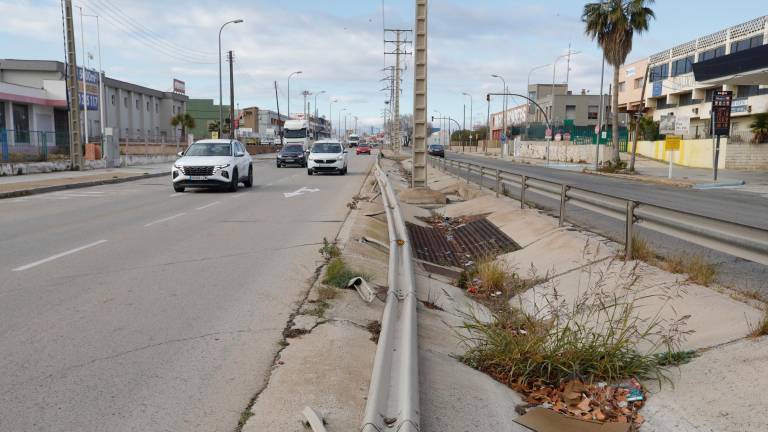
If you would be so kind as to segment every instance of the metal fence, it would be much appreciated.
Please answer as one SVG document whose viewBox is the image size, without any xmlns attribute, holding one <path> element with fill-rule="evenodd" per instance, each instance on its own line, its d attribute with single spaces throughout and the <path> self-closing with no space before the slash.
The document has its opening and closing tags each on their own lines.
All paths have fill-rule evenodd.
<svg viewBox="0 0 768 432">
<path fill-rule="evenodd" d="M 481 188 L 487 187 L 495 192 L 497 196 L 504 195 L 519 200 L 523 209 L 529 201 L 527 195 L 533 193 L 559 202 L 559 218 L 561 227 L 567 218 L 567 204 L 609 217 L 624 224 L 623 244 L 628 258 L 632 259 L 632 244 L 636 228 L 640 227 L 727 254 L 768 266 L 768 230 L 758 228 L 719 219 L 712 218 L 579 188 L 566 184 L 534 177 L 508 170 L 494 169 L 471 163 L 431 157 L 430 162 L 433 167 L 456 173 L 459 177 L 479 184 Z M 512 192 L 513 188 L 519 190 L 516 194 Z"/>
<path fill-rule="evenodd" d="M 0 129 L 0 162 L 8 162 L 12 163 L 25 162 L 35 162 L 65 159 L 69 158 L 69 137 L 67 133 L 55 132 Z"/>
</svg>

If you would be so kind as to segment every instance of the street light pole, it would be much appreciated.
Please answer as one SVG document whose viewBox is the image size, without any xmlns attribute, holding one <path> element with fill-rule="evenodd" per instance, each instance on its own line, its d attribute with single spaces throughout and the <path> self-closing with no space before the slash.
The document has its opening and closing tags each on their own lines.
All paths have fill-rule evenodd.
<svg viewBox="0 0 768 432">
<path fill-rule="evenodd" d="M 499 75 L 495 74 L 491 76 L 502 80 L 504 88 L 503 90 L 504 96 L 503 108 L 502 123 L 502 130 L 500 136 L 500 140 L 503 136 L 503 142 L 506 143 L 506 127 L 507 105 L 507 98 L 506 94 L 508 93 L 505 79 Z M 505 154 L 504 150 L 500 144 L 501 157 L 504 158 Z"/>
<path fill-rule="evenodd" d="M 287 117 L 289 120 L 291 115 L 290 108 L 291 95 L 290 90 L 290 83 L 291 77 L 294 75 L 301 74 L 304 72 L 302 71 L 297 71 L 290 74 L 289 75 L 287 81 Z"/>
<path fill-rule="evenodd" d="M 221 26 L 219 31 L 218 38 L 219 82 L 220 97 L 219 100 L 219 139 L 223 134 L 224 127 L 223 118 L 223 99 L 222 76 L 222 64 L 221 35 L 223 30 L 226 25 L 231 24 L 237 24 L 243 22 L 242 18 L 230 21 L 226 22 Z M 231 124 L 230 127 L 234 127 Z"/>
<path fill-rule="evenodd" d="M 321 94 L 323 94 L 327 92 L 324 90 L 317 93 L 315 93 L 315 101 L 314 99 L 315 105 L 314 103 L 315 111 L 315 120 L 318 121 L 318 112 L 317 97 Z"/>
<path fill-rule="evenodd" d="M 472 139 L 474 135 L 474 125 L 473 120 L 474 122 L 473 111 L 473 97 L 471 94 L 464 92 L 463 95 L 465 96 L 469 96 L 470 98 L 470 128 L 471 132 L 470 137 L 470 147 L 472 143 Z"/>
<path fill-rule="evenodd" d="M 331 137 L 333 137 L 333 133 L 332 114 L 332 107 L 333 103 L 337 103 L 339 99 L 335 98 L 332 98 L 334 99 L 329 99 L 329 119 L 330 127 Z M 337 127 L 338 129 L 338 124 Z"/>
</svg>

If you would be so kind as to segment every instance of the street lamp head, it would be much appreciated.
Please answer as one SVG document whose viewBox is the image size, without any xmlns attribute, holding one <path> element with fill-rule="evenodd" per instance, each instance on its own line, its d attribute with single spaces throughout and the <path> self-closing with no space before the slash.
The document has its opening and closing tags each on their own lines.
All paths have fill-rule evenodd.
<svg viewBox="0 0 768 432">
<path fill-rule="evenodd" d="M 500 78 L 500 76 L 496 74 L 492 74 L 491 76 L 495 78 Z"/>
<path fill-rule="evenodd" d="M 236 24 L 244 22 L 243 19 L 239 19 L 232 21 L 232 22 Z"/>
</svg>

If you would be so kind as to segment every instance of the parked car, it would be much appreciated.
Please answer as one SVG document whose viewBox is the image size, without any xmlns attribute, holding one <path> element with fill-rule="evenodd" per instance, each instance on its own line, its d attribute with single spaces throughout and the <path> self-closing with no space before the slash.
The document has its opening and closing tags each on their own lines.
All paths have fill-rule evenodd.
<svg viewBox="0 0 768 432">
<path fill-rule="evenodd" d="M 433 144 L 428 146 L 428 154 L 432 156 L 443 157 L 445 157 L 445 153 L 444 148 L 442 145 L 438 144 Z"/>
<path fill-rule="evenodd" d="M 307 165 L 306 156 L 304 146 L 296 144 L 286 144 L 277 155 L 276 160 L 276 164 L 278 168 L 291 164 L 297 165 L 301 167 L 306 167 Z"/>
<path fill-rule="evenodd" d="M 365 154 L 371 155 L 371 148 L 368 143 L 361 143 L 356 149 L 356 155 Z"/>
<path fill-rule="evenodd" d="M 316 141 L 312 147 L 308 156 L 307 169 L 308 175 L 312 175 L 317 172 L 335 172 L 345 176 L 348 169 L 348 152 L 339 141 L 326 140 Z"/>
<path fill-rule="evenodd" d="M 180 158 L 174 164 L 172 170 L 172 179 L 173 187 L 176 192 L 184 192 L 185 188 L 226 188 L 232 192 L 237 191 L 240 181 L 249 189 L 253 184 L 253 174 L 252 159 L 242 144 L 238 140 L 220 139 L 214 140 L 203 140 L 195 142 L 184 151 L 179 153 Z"/>
</svg>

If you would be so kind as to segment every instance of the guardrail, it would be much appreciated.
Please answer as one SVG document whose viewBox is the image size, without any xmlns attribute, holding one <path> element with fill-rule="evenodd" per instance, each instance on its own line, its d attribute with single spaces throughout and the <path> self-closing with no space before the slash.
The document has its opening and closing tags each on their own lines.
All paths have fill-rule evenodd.
<svg viewBox="0 0 768 432">
<path fill-rule="evenodd" d="M 386 431 L 409 432 L 418 432 L 420 428 L 418 372 L 417 325 L 417 303 L 414 274 L 412 264 L 412 253 L 405 224 L 398 202 L 385 174 L 377 161 L 376 174 L 386 213 L 390 244 L 389 255 L 388 280 L 389 287 L 374 364 L 361 432 L 381 432 Z"/>
<path fill-rule="evenodd" d="M 508 170 L 501 170 L 467 162 L 430 157 L 432 168 L 440 167 L 447 172 L 453 168 L 459 177 L 463 175 L 467 182 L 471 181 L 495 191 L 496 196 L 503 195 L 519 200 L 523 209 L 527 205 L 526 195 L 531 192 L 560 202 L 559 213 L 560 227 L 564 224 L 567 214 L 567 203 L 606 216 L 624 223 L 625 227 L 624 238 L 625 252 L 628 258 L 632 260 L 632 242 L 635 232 L 635 228 L 639 226 L 656 232 L 764 265 L 768 265 L 768 230 L 663 207 L 651 204 L 578 188 L 566 184 L 534 177 Z M 519 193 L 514 197 L 506 186 L 513 186 L 519 189 Z"/>
</svg>

